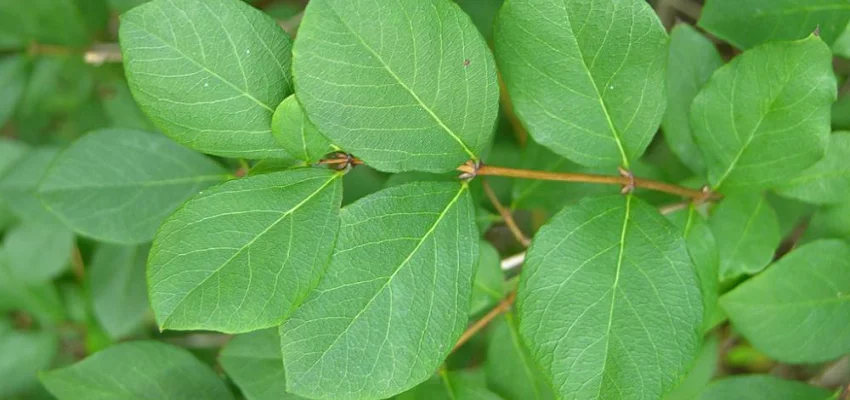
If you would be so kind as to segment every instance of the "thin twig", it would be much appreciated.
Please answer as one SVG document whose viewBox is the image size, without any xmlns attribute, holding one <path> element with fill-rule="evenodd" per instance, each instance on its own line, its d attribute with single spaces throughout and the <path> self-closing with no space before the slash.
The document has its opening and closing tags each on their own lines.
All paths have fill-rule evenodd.
<svg viewBox="0 0 850 400">
<path fill-rule="evenodd" d="M 502 217 L 506 225 L 519 243 L 526 247 L 528 247 L 530 243 L 530 238 L 526 237 L 516 223 L 510 210 L 503 206 L 494 192 L 486 179 L 482 179 L 482 185 L 485 193 L 493 205 Z"/>
<path fill-rule="evenodd" d="M 639 178 L 631 178 L 627 176 L 614 176 L 593 174 L 539 171 L 508 168 L 504 167 L 482 165 L 476 169 L 468 164 L 464 164 L 456 169 L 461 172 L 479 175 L 499 176 L 528 179 L 607 184 L 625 186 L 634 183 L 635 188 L 641 188 L 664 192 L 692 199 L 699 202 L 720 200 L 721 195 L 705 190 L 696 190 L 662 182 Z"/>
<path fill-rule="evenodd" d="M 512 292 L 494 308 L 483 317 L 468 328 L 461 336 L 453 348 L 452 352 L 459 348 L 497 317 L 508 310 L 514 302 L 516 296 L 516 292 Z"/>
<path fill-rule="evenodd" d="M 668 215 L 678 211 L 683 210 L 688 208 L 692 202 L 691 200 L 686 200 L 688 201 L 683 201 L 659 207 L 658 212 L 663 215 Z"/>
<path fill-rule="evenodd" d="M 525 259 L 526 253 L 527 252 L 523 252 L 518 254 L 513 255 L 501 260 L 500 266 L 503 271 L 510 271 L 517 268 L 522 265 Z"/>
<path fill-rule="evenodd" d="M 83 57 L 86 63 L 97 66 L 107 63 L 120 63 L 122 60 L 122 56 L 119 45 L 116 43 L 102 43 L 98 44 L 92 45 L 90 49 L 85 52 Z"/>
</svg>

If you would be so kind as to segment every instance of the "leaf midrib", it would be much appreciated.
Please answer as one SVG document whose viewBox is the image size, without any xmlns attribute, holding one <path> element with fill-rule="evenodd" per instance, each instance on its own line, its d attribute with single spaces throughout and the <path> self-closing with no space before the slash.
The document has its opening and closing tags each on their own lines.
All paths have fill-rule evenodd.
<svg viewBox="0 0 850 400">
<path fill-rule="evenodd" d="M 468 186 L 464 183 L 454 197 L 437 217 L 434 222 L 424 234 L 407 256 L 396 268 L 386 281 L 375 293 L 354 317 L 352 317 L 351 321 L 334 340 L 327 347 L 316 360 L 306 371 L 312 370 L 348 331 L 351 327 L 379 296 L 392 282 L 395 277 L 418 251 L 428 238 L 431 236 L 450 209 L 457 203 L 463 193 L 467 190 Z M 307 373 L 298 381 L 293 383 L 293 387 L 299 385 L 303 379 L 307 378 Z"/>
<path fill-rule="evenodd" d="M 343 175 L 342 173 L 334 173 L 328 180 L 312 193 L 303 200 L 285 212 L 276 220 L 252 239 L 244 245 L 239 248 L 233 255 L 226 260 L 199 283 L 187 292 L 185 296 L 172 308 L 168 315 L 164 316 L 161 326 L 164 330 L 168 326 L 168 322 L 175 312 L 191 295 L 196 290 L 202 286 L 214 276 L 215 276 L 232 261 L 244 251 L 251 246 L 261 237 L 286 218 L 312 199 L 326 188 L 330 184 Z"/>
<path fill-rule="evenodd" d="M 439 116 L 408 86 L 400 78 L 390 67 L 379 54 L 372 49 L 365 41 L 339 14 L 334 7 L 330 6 L 328 7 L 340 22 L 358 41 L 381 65 L 400 86 L 414 98 L 417 102 L 444 131 L 461 146 L 465 153 L 473 160 L 478 160 L 478 158 L 455 132 L 445 124 Z M 442 32 L 440 34 L 442 38 Z M 439 56 L 442 58 L 442 54 Z M 414 66 L 416 69 L 418 66 Z"/>
</svg>

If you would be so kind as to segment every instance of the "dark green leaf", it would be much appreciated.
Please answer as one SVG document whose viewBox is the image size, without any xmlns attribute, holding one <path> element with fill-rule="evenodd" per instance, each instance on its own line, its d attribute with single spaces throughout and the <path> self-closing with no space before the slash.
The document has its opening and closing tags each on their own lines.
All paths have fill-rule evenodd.
<svg viewBox="0 0 850 400">
<path fill-rule="evenodd" d="M 74 233 L 63 227 L 29 222 L 25 222 L 9 230 L 3 239 L 3 246 L 7 255 L 9 267 L 12 274 L 25 282 L 34 284 L 47 281 L 61 274 L 69 264 L 74 243 Z"/>
<path fill-rule="evenodd" d="M 518 293 L 520 331 L 531 353 L 561 397 L 572 399 L 628 399 L 659 398 L 682 378 L 698 351 L 703 313 L 698 280 L 681 234 L 652 207 L 630 195 L 586 199 L 554 216 L 535 236 L 524 265 Z"/>
<path fill-rule="evenodd" d="M 492 390 L 508 400 L 542 400 L 555 398 L 553 390 L 540 371 L 540 368 L 531 357 L 517 330 L 517 322 L 514 313 L 508 312 L 503 321 L 495 326 L 490 336 L 485 367 L 488 385 Z"/>
<path fill-rule="evenodd" d="M 709 180 L 715 189 L 755 190 L 777 185 L 798 174 L 822 158 L 826 150 L 830 128 L 830 107 L 836 96 L 836 84 L 832 69 L 832 56 L 828 47 L 818 37 L 812 36 L 804 40 L 766 44 L 744 53 L 716 72 L 695 99 L 691 109 L 691 124 L 696 142 L 702 152 L 708 171 Z"/>
<path fill-rule="evenodd" d="M 25 57 L 18 55 L 0 58 L 0 127 L 2 127 L 14 113 L 23 94 L 25 89 L 28 76 L 28 63 Z"/>
<path fill-rule="evenodd" d="M 475 210 L 466 185 L 442 182 L 422 182 L 388 188 L 359 200 L 342 210 L 339 235 L 330 266 L 318 287 L 282 327 L 282 346 L 287 375 L 287 387 L 293 393 L 314 398 L 384 398 L 404 391 L 426 380 L 445 358 L 466 326 L 472 283 L 478 252 L 477 232 L 474 224 Z"/>
<path fill-rule="evenodd" d="M 331 144 L 306 117 L 300 105 L 293 94 L 282 101 L 274 112 L 271 129 L 276 139 L 287 153 L 302 161 L 306 166 L 319 160 L 331 151 Z"/>
<path fill-rule="evenodd" d="M 95 316 L 102 327 L 113 339 L 121 339 L 136 330 L 143 321 L 149 310 L 145 281 L 145 267 L 149 246 L 123 246 L 103 244 L 97 248 L 87 271 L 90 287 Z"/>
<path fill-rule="evenodd" d="M 657 130 L 665 109 L 665 69 L 667 54 L 667 34 L 649 4 L 642 0 L 613 1 L 607 0 L 564 1 L 560 0 L 512 0 L 503 5 L 495 27 L 495 47 L 501 73 L 511 97 L 515 111 L 535 141 L 572 160 L 587 166 L 627 166 L 643 154 Z"/>
<path fill-rule="evenodd" d="M 699 25 L 713 35 L 743 49 L 774 41 L 802 39 L 816 30 L 827 44 L 833 43 L 843 31 L 850 18 L 850 3 L 844 0 L 708 0 L 702 10 Z"/>
<path fill-rule="evenodd" d="M 709 220 L 710 226 L 716 240 L 717 248 L 720 259 L 719 276 L 721 281 L 757 273 L 769 264 L 773 258 L 774 252 L 780 244 L 780 240 L 778 220 L 774 211 L 763 195 L 757 194 L 728 196 L 717 206 Z"/>
<path fill-rule="evenodd" d="M 428 380 L 409 391 L 402 394 L 396 397 L 397 400 L 500 400 L 501 398 L 487 389 L 483 381 L 471 373 L 439 371 L 439 375 Z"/>
<path fill-rule="evenodd" d="M 809 240 L 823 238 L 837 238 L 850 242 L 850 202 L 843 203 L 845 204 L 824 207 L 817 211 L 812 218 L 804 237 Z"/>
<path fill-rule="evenodd" d="M 718 358 L 718 338 L 713 335 L 706 338 L 698 356 L 694 363 L 691 367 L 685 379 L 672 391 L 666 394 L 663 398 L 665 400 L 692 400 L 698 397 L 703 388 L 708 385 L 715 374 Z"/>
<path fill-rule="evenodd" d="M 675 218 L 684 219 L 681 224 L 674 222 L 678 227 L 682 227 L 682 231 L 685 238 L 690 257 L 695 267 L 700 283 L 704 310 L 703 331 L 707 331 L 712 328 L 719 319 L 717 303 L 718 297 L 720 291 L 718 278 L 720 262 L 716 240 L 708 224 L 695 207 L 691 207 L 670 216 L 671 219 Z"/>
<path fill-rule="evenodd" d="M 845 58 L 850 60 L 850 24 L 848 24 L 832 45 L 833 53 L 837 56 Z"/>
<path fill-rule="evenodd" d="M 227 175 L 220 166 L 208 158 L 175 143 L 164 136 L 126 129 L 107 129 L 94 132 L 79 139 L 57 157 L 41 182 L 39 194 L 45 204 L 76 232 L 102 241 L 127 244 L 142 243 L 151 240 L 162 221 L 186 200 L 203 189 L 226 179 Z"/>
<path fill-rule="evenodd" d="M 474 26 L 456 4 L 447 0 L 404 0 L 377 2 L 314 0 L 309 3 L 295 43 L 293 70 L 296 77 L 297 95 L 311 121 L 336 144 L 358 156 L 375 169 L 391 172 L 414 170 L 433 172 L 451 171 L 468 159 L 478 159 L 490 145 L 498 109 L 499 90 L 492 55 Z"/>
<path fill-rule="evenodd" d="M 832 204 L 850 201 L 850 149 L 850 132 L 839 132 L 830 136 L 826 157 L 815 164 L 781 186 L 777 192 L 781 195 L 817 204 Z"/>
<path fill-rule="evenodd" d="M 699 149 L 694 141 L 690 125 L 690 108 L 693 100 L 701 88 L 709 79 L 714 71 L 723 65 L 723 61 L 713 43 L 688 24 L 678 24 L 671 33 L 667 72 L 667 109 L 662 124 L 665 139 L 676 156 L 693 171 L 699 174 L 705 174 L 706 168 Z"/>
<path fill-rule="evenodd" d="M 23 311 L 31 315 L 43 325 L 52 325 L 64 319 L 64 307 L 56 290 L 51 282 L 44 282 L 36 284 L 25 283 L 9 269 L 7 257 L 4 250 L 0 248 L 0 311 L 4 312 L 15 311 Z"/>
<path fill-rule="evenodd" d="M 790 381 L 767 375 L 745 375 L 726 378 L 715 382 L 708 386 L 700 395 L 699 400 L 758 400 L 771 399 L 794 400 L 825 400 L 832 399 L 832 393 L 824 389 L 808 385 L 802 382 Z"/>
<path fill-rule="evenodd" d="M 223 382 L 210 368 L 199 361 L 186 350 L 162 343 L 150 341 L 138 341 L 120 344 L 97 353 L 71 366 L 41 374 L 41 380 L 50 392 L 60 400 L 92 400 L 137 399 L 180 400 L 189 399 L 229 400 L 234 398 Z"/>
<path fill-rule="evenodd" d="M 106 6 L 104 0 L 31 0 L 29 1 L 6 1 L 0 2 L 0 47 L 9 48 L 24 48 L 32 42 L 70 46 L 86 46 L 91 39 L 92 34 L 105 27 L 108 18 Z"/>
<path fill-rule="evenodd" d="M 190 200 L 163 223 L 154 240 L 149 259 L 147 272 L 150 300 L 160 327 L 164 329 L 206 329 L 231 333 L 252 331 L 281 324 L 319 280 L 332 250 L 338 222 L 337 214 L 342 195 L 341 174 L 330 170 L 308 168 L 258 175 L 228 182 L 205 191 Z"/>
<path fill-rule="evenodd" d="M 473 283 L 472 296 L 470 300 L 470 305 L 469 314 L 473 315 L 483 311 L 501 300 L 504 294 L 503 283 L 504 285 L 504 275 L 501 270 L 499 253 L 490 243 L 482 240 L 479 244 L 479 250 L 480 252 L 477 271 Z"/>
<path fill-rule="evenodd" d="M 271 120 L 274 109 L 291 92 L 290 73 L 290 39 L 270 17 L 238 0 L 154 0 L 133 9 L 122 16 L 119 35 L 128 81 L 134 97 L 148 117 L 164 132 L 179 142 L 202 152 L 231 157 L 252 158 L 283 157 L 283 153 L 271 133 Z"/>
<path fill-rule="evenodd" d="M 740 285 L 721 298 L 721 303 L 735 327 L 754 347 L 779 361 L 790 363 L 812 363 L 832 360 L 850 352 L 850 257 L 850 245 L 839 240 L 824 240 L 811 243 L 794 250 L 762 273 Z"/>
<path fill-rule="evenodd" d="M 4 321 L 0 320 L 0 368 L 0 397 L 5 398 L 31 390 L 38 385 L 37 373 L 41 370 L 48 368 L 56 355 L 58 346 L 58 339 L 53 333 L 46 331 L 22 332 L 16 331 L 7 326 L 3 326 Z"/>
<path fill-rule="evenodd" d="M 223 349 L 219 356 L 219 362 L 224 370 L 242 391 L 247 400 L 298 400 L 303 398 L 286 392 L 284 368 L 281 355 L 280 338 L 277 328 L 274 328 L 235 336 Z"/>
</svg>

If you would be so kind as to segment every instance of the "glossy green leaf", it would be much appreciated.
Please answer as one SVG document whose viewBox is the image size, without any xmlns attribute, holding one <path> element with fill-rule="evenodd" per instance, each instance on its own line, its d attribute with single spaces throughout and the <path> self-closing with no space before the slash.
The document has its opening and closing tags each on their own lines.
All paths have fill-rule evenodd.
<svg viewBox="0 0 850 400">
<path fill-rule="evenodd" d="M 277 140 L 286 152 L 308 165 L 317 161 L 327 154 L 331 152 L 331 144 L 307 118 L 294 95 L 291 95 L 278 105 L 273 116 L 271 129 Z"/>
<path fill-rule="evenodd" d="M 700 395 L 699 400 L 756 400 L 771 399 L 794 400 L 824 400 L 833 399 L 832 393 L 825 389 L 808 385 L 801 382 L 785 380 L 770 375 L 740 375 L 718 380 L 707 387 Z"/>
<path fill-rule="evenodd" d="M 507 400 L 543 400 L 555 398 L 553 390 L 540 371 L 540 368 L 532 358 L 518 333 L 516 316 L 510 311 L 501 323 L 495 325 L 489 337 L 486 362 L 484 368 L 486 372 L 488 385 L 492 390 Z"/>
<path fill-rule="evenodd" d="M 667 36 L 663 27 L 649 4 L 642 0 L 611 1 L 607 0 L 583 0 L 566 2 L 559 0 L 511 0 L 502 7 L 495 28 L 495 49 L 500 70 L 516 113 L 537 142 L 574 161 L 587 166 L 627 166 L 643 154 L 657 130 L 665 109 L 665 69 L 667 54 Z"/>
<path fill-rule="evenodd" d="M 726 197 L 716 208 L 708 221 L 716 241 L 720 261 L 719 276 L 721 281 L 759 272 L 770 263 L 781 240 L 778 221 L 774 211 L 763 195 L 753 194 Z"/>
<path fill-rule="evenodd" d="M 472 373 L 464 372 L 454 372 L 440 371 L 437 376 L 432 378 L 409 391 L 402 394 L 396 397 L 397 400 L 499 400 L 502 398 L 488 390 L 483 381 Z"/>
<path fill-rule="evenodd" d="M 355 154 L 373 168 L 389 172 L 412 170 L 435 172 L 451 171 L 469 159 L 479 159 L 490 144 L 498 108 L 499 89 L 492 55 L 475 27 L 459 7 L 449 0 L 405 0 L 372 2 L 313 0 L 309 4 L 299 30 L 294 50 L 293 72 L 296 77 L 296 93 L 310 120 L 334 143 Z"/>
<path fill-rule="evenodd" d="M 64 319 L 64 307 L 56 289 L 51 282 L 43 282 L 34 284 L 24 282 L 10 270 L 7 257 L 4 250 L 0 247 L 0 311 L 4 312 L 17 311 L 23 311 L 31 315 L 43 325 L 49 326 Z"/>
<path fill-rule="evenodd" d="M 0 59 L 0 126 L 3 126 L 14 113 L 21 98 L 24 92 L 28 75 L 28 64 L 26 58 L 19 55 L 6 57 Z"/>
<path fill-rule="evenodd" d="M 500 264 L 501 260 L 498 251 L 488 242 L 482 240 L 479 244 L 479 250 L 480 252 L 477 270 L 473 283 L 472 295 L 470 299 L 470 305 L 469 314 L 473 315 L 483 311 L 489 307 L 499 302 L 504 297 L 504 276 Z"/>
<path fill-rule="evenodd" d="M 134 97 L 148 117 L 164 132 L 179 142 L 202 152 L 230 157 L 253 158 L 280 157 L 284 155 L 271 133 L 271 120 L 275 107 L 291 93 L 290 72 L 290 39 L 270 17 L 239 0 L 153 0 L 122 15 L 119 34 L 127 78 Z"/>
<path fill-rule="evenodd" d="M 204 329 L 232 333 L 245 332 L 279 325 L 317 283 L 332 251 L 338 223 L 337 215 L 342 195 L 341 174 L 330 170 L 309 168 L 259 175 L 228 182 L 205 191 L 190 200 L 163 223 L 154 240 L 149 257 L 147 274 L 150 300 L 160 328 L 181 330 Z"/>
<path fill-rule="evenodd" d="M 102 327 L 113 339 L 120 339 L 134 332 L 145 319 L 149 309 L 145 281 L 145 267 L 149 246 L 123 246 L 107 244 L 102 244 L 96 250 L 87 271 L 95 316 Z"/>
<path fill-rule="evenodd" d="M 697 357 L 684 380 L 672 391 L 666 394 L 663 398 L 665 400 L 692 400 L 698 397 L 703 388 L 708 385 L 715 374 L 719 353 L 717 336 L 712 335 L 706 338 Z"/>
<path fill-rule="evenodd" d="M 721 298 L 721 305 L 725 309 L 735 328 L 757 349 L 777 360 L 789 363 L 812 363 L 832 360 L 850 352 L 850 245 L 839 240 L 824 240 L 811 243 L 794 250 L 762 273 L 738 286 Z"/>
<path fill-rule="evenodd" d="M 798 174 L 822 158 L 826 150 L 830 129 L 830 108 L 836 97 L 836 84 L 832 69 L 832 55 L 828 47 L 817 37 L 811 36 L 804 40 L 766 44 L 744 53 L 716 72 L 696 97 L 691 107 L 691 123 L 695 140 L 703 154 L 708 171 L 709 180 L 715 189 L 732 190 L 753 190 L 777 185 Z"/>
<path fill-rule="evenodd" d="M 743 49 L 774 41 L 802 39 L 816 30 L 827 44 L 833 43 L 843 31 L 850 19 L 850 3 L 844 0 L 708 0 L 702 10 L 698 25 L 715 36 Z"/>
<path fill-rule="evenodd" d="M 788 181 L 779 188 L 778 194 L 816 204 L 832 204 L 850 201 L 850 149 L 850 132 L 839 132 L 830 136 L 828 149 L 825 157 L 814 165 Z"/>
<path fill-rule="evenodd" d="M 88 134 L 76 141 L 66 150 L 58 155 L 39 185 L 39 194 L 45 205 L 77 233 L 107 242 L 130 244 L 150 241 L 161 223 L 186 200 L 205 188 L 225 180 L 228 176 L 223 168 L 210 159 L 175 143 L 161 135 L 126 129 L 105 129 Z"/>
<path fill-rule="evenodd" d="M 280 338 L 277 328 L 264 330 L 238 335 L 225 345 L 218 358 L 223 369 L 242 391 L 247 400 L 298 400 L 303 398 L 286 392 L 284 368 L 281 355 Z"/>
<path fill-rule="evenodd" d="M 698 280 L 681 234 L 652 207 L 631 195 L 586 199 L 554 216 L 535 236 L 527 255 L 517 293 L 520 332 L 532 355 L 554 386 L 558 396 L 567 399 L 630 399 L 659 398 L 682 378 L 698 351 L 703 313 Z"/>
<path fill-rule="evenodd" d="M 667 107 L 662 124 L 665 139 L 673 153 L 695 173 L 704 174 L 706 169 L 701 153 L 694 140 L 690 125 L 690 108 L 692 102 L 701 88 L 709 79 L 714 71 L 723 65 L 723 60 L 713 43 L 688 24 L 678 24 L 671 33 L 667 72 Z"/>
<path fill-rule="evenodd" d="M 14 396 L 30 390 L 38 386 L 37 372 L 49 368 L 57 352 L 59 341 L 54 333 L 47 331 L 37 331 L 25 332 L 13 330 L 8 326 L 3 326 L 4 321 L 0 320 L 0 352 L 3 356 L 0 359 L 0 397 L 14 399 Z"/>
<path fill-rule="evenodd" d="M 292 392 L 306 397 L 339 399 L 360 398 L 385 398 L 404 391 L 428 379 L 447 355 L 466 326 L 473 276 L 478 255 L 477 231 L 474 223 L 475 209 L 466 185 L 443 182 L 421 182 L 388 188 L 361 199 L 342 210 L 339 234 L 330 266 L 318 287 L 281 327 L 283 356 L 287 374 L 287 387 Z"/>
<path fill-rule="evenodd" d="M 38 184 L 46 172 L 50 163 L 58 153 L 57 149 L 49 147 L 43 147 L 32 150 L 7 167 L 5 173 L 0 178 L 0 195 L 5 201 L 10 210 L 21 220 L 29 222 L 56 225 L 62 225 L 56 216 L 48 211 L 36 195 Z"/>
<path fill-rule="evenodd" d="M 150 341 L 137 341 L 119 344 L 97 353 L 71 366 L 41 374 L 41 380 L 50 392 L 60 400 L 110 400 L 118 398 L 135 399 L 154 398 L 164 400 L 203 399 L 216 400 L 234 399 L 225 384 L 210 367 L 202 363 L 186 350 L 162 343 Z"/>
<path fill-rule="evenodd" d="M 3 239 L 3 245 L 7 256 L 10 272 L 26 283 L 38 283 L 47 281 L 61 274 L 69 265 L 74 242 L 74 233 L 63 227 L 28 222 L 19 225 L 9 230 Z"/>
</svg>

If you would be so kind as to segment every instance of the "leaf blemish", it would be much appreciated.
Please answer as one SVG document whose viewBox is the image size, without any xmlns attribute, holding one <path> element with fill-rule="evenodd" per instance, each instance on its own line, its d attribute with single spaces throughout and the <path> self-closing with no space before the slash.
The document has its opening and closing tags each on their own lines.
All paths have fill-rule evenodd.
<svg viewBox="0 0 850 400">
<path fill-rule="evenodd" d="M 463 63 L 464 68 L 465 67 L 468 67 L 470 65 L 471 61 L 469 59 L 465 59 Z"/>
</svg>

